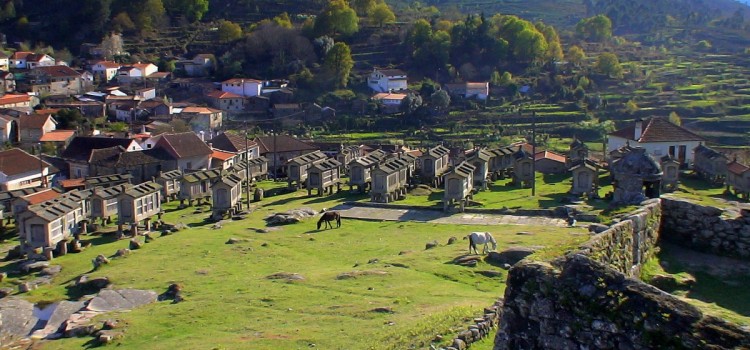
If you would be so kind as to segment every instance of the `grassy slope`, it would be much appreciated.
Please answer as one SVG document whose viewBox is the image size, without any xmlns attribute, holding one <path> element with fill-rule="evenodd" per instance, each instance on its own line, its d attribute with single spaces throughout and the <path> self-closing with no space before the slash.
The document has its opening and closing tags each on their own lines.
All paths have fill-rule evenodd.
<svg viewBox="0 0 750 350">
<path fill-rule="evenodd" d="M 169 283 L 183 283 L 187 301 L 178 304 L 158 303 L 118 315 L 128 326 L 126 336 L 117 348 L 130 349 L 215 348 L 220 349 L 294 349 L 316 344 L 319 349 L 400 349 L 404 344 L 393 343 L 401 339 L 420 346 L 437 334 L 450 335 L 504 292 L 503 278 L 488 278 L 474 272 L 478 270 L 503 270 L 484 263 L 473 269 L 450 264 L 451 259 L 466 253 L 464 243 L 424 251 L 424 244 L 432 239 L 444 244 L 449 237 L 462 235 L 473 230 L 488 230 L 484 227 L 345 220 L 341 229 L 316 232 L 311 221 L 263 234 L 250 229 L 265 227 L 261 217 L 272 212 L 309 205 L 317 209 L 336 205 L 332 201 L 308 199 L 297 193 L 267 198 L 263 207 L 243 221 L 226 222 L 218 231 L 200 222 L 207 214 L 191 215 L 192 209 L 176 211 L 174 203 L 165 206 L 167 222 L 183 222 L 194 227 L 158 239 L 128 257 L 117 259 L 91 276 L 108 276 L 119 288 L 142 288 L 163 291 Z M 40 301 L 50 301 L 68 297 L 66 285 L 75 277 L 90 270 L 90 260 L 98 254 L 110 255 L 128 242 L 99 239 L 99 244 L 82 253 L 68 255 L 54 260 L 64 268 L 52 285 L 32 292 L 30 299 Z M 584 240 L 586 235 L 563 234 L 570 230 L 550 227 L 491 227 L 499 241 L 499 250 L 512 245 L 545 245 L 558 249 Z M 56 349 L 81 348 L 89 338 L 50 341 L 45 348 Z M 289 282 L 264 278 L 276 272 L 294 272 L 305 276 L 305 281 Z M 337 274 L 354 271 L 383 271 L 388 274 L 363 276 L 354 279 L 336 280 Z M 395 314 L 370 313 L 374 307 L 393 307 Z M 246 239 L 244 243 L 229 245 L 224 243 L 230 237 Z M 514 235 L 519 231 L 535 232 L 534 236 Z M 372 259 L 380 259 L 377 263 L 367 264 Z M 400 256 L 400 251 L 412 251 Z"/>
</svg>

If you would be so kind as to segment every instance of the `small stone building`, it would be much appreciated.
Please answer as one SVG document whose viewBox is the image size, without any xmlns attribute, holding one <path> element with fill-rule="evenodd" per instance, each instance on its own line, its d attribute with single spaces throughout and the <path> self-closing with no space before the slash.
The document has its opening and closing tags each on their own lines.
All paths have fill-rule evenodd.
<svg viewBox="0 0 750 350">
<path fill-rule="evenodd" d="M 121 185 L 122 190 L 118 197 L 118 234 L 122 234 L 124 224 L 131 223 L 131 235 L 135 237 L 138 233 L 138 224 L 143 220 L 145 224 L 145 229 L 147 232 L 151 230 L 151 218 L 161 213 L 161 185 L 154 182 L 146 182 L 138 185 L 132 186 Z"/>
<path fill-rule="evenodd" d="M 578 164 L 573 166 L 570 170 L 572 174 L 572 185 L 570 193 L 574 195 L 579 195 L 586 194 L 588 198 L 593 198 L 597 196 L 598 190 L 598 168 L 590 161 L 587 160 L 578 162 Z"/>
<path fill-rule="evenodd" d="M 735 195 L 748 201 L 750 194 L 750 168 L 749 166 L 739 163 L 736 159 L 727 165 L 727 177 L 726 182 L 727 190 L 733 190 Z"/>
<path fill-rule="evenodd" d="M 367 191 L 371 185 L 371 171 L 381 163 L 387 155 L 383 150 L 376 150 L 364 156 L 351 160 L 348 165 L 350 178 L 349 181 L 350 191 L 355 185 L 358 191 L 363 193 Z"/>
<path fill-rule="evenodd" d="M 103 224 L 110 221 L 112 216 L 117 216 L 118 212 L 118 197 L 125 188 L 131 185 L 130 184 L 106 188 L 102 187 L 93 189 L 93 193 L 90 200 L 91 204 L 91 214 L 90 216 L 92 220 L 99 218 Z"/>
<path fill-rule="evenodd" d="M 322 196 L 324 193 L 333 194 L 334 187 L 340 190 L 340 173 L 341 163 L 335 159 L 329 158 L 311 165 L 308 169 L 308 173 L 306 183 L 306 187 L 308 192 L 308 196 L 312 195 L 312 190 L 316 188 L 318 196 Z"/>
<path fill-rule="evenodd" d="M 664 192 L 672 192 L 676 190 L 678 186 L 679 180 L 679 171 L 680 165 L 679 161 L 668 155 L 666 155 L 660 159 L 660 163 L 663 175 L 661 181 L 661 190 Z"/>
<path fill-rule="evenodd" d="M 611 170 L 613 177 L 614 195 L 612 204 L 617 205 L 628 205 L 639 204 L 643 201 L 649 198 L 658 198 L 660 195 L 662 172 L 660 166 L 644 148 L 640 147 L 626 147 L 621 157 L 612 163 Z"/>
<path fill-rule="evenodd" d="M 320 151 L 315 151 L 313 152 L 304 154 L 291 159 L 287 163 L 288 187 L 300 189 L 306 182 L 308 173 L 308 168 L 315 163 L 322 161 L 328 158 L 325 154 Z"/>
<path fill-rule="evenodd" d="M 434 187 L 439 187 L 442 183 L 442 176 L 448 169 L 450 164 L 449 161 L 450 150 L 442 145 L 437 146 L 429 149 L 420 157 L 421 167 L 421 174 L 422 182 L 430 184 Z"/>
<path fill-rule="evenodd" d="M 167 202 L 173 200 L 177 198 L 180 192 L 180 187 L 181 181 L 183 174 L 181 170 L 178 169 L 165 172 L 160 172 L 156 178 L 155 177 L 155 182 L 162 186 L 162 201 Z"/>
<path fill-rule="evenodd" d="M 535 157 L 535 168 L 537 172 L 545 174 L 556 174 L 565 173 L 567 170 L 566 162 L 566 158 L 562 155 L 549 151 L 542 151 L 536 153 Z"/>
<path fill-rule="evenodd" d="M 372 202 L 383 202 L 387 203 L 393 201 L 403 198 L 406 194 L 409 180 L 408 176 L 409 168 L 409 161 L 402 158 L 392 158 L 379 166 L 372 171 L 372 188 L 370 192 Z"/>
<path fill-rule="evenodd" d="M 513 177 L 512 182 L 515 186 L 530 187 L 535 175 L 533 169 L 533 164 L 534 160 L 531 154 L 525 151 L 520 145 L 518 150 L 513 153 Z"/>
<path fill-rule="evenodd" d="M 464 161 L 455 167 L 445 175 L 445 188 L 443 200 L 443 207 L 445 211 L 449 210 L 452 205 L 458 204 L 461 212 L 463 212 L 465 207 L 473 197 L 472 193 L 474 186 L 474 173 L 477 169 L 471 163 Z"/>
<path fill-rule="evenodd" d="M 231 216 L 241 211 L 242 181 L 236 174 L 228 174 L 217 179 L 211 187 L 212 195 L 212 218 L 215 220 L 221 220 L 227 213 Z"/>
<path fill-rule="evenodd" d="M 256 158 L 251 159 L 246 162 L 249 168 L 250 177 L 254 180 L 266 179 L 268 176 L 268 160 L 265 156 L 261 156 Z"/>
<path fill-rule="evenodd" d="M 490 164 L 493 158 L 494 157 L 492 153 L 485 149 L 479 149 L 466 160 L 474 167 L 473 178 L 473 185 L 482 189 L 485 190 L 488 188 L 488 180 L 490 168 Z"/>
<path fill-rule="evenodd" d="M 693 168 L 696 173 L 703 178 L 713 183 L 722 184 L 726 181 L 727 175 L 727 164 L 729 163 L 729 159 L 723 154 L 702 144 L 694 149 L 694 163 Z"/>
<path fill-rule="evenodd" d="M 107 187 L 118 186 L 122 184 L 131 184 L 133 177 L 131 174 L 113 174 L 115 175 L 110 175 L 91 177 L 86 178 L 84 182 L 87 189 L 99 187 Z"/>
<path fill-rule="evenodd" d="M 203 200 L 209 200 L 211 196 L 211 187 L 212 183 L 225 174 L 225 171 L 218 169 L 209 169 L 185 174 L 181 179 L 180 186 L 179 198 L 181 202 L 179 206 L 184 206 L 184 202 L 188 200 L 188 206 L 193 206 L 193 201 L 197 200 L 199 205 L 201 204 Z"/>
<path fill-rule="evenodd" d="M 509 146 L 508 146 L 488 150 L 492 155 L 490 162 L 489 168 L 491 179 L 493 180 L 506 178 L 513 166 L 513 154 L 516 150 Z"/>
<path fill-rule="evenodd" d="M 43 254 L 48 258 L 53 258 L 55 250 L 59 256 L 67 252 L 67 241 L 82 231 L 80 223 L 85 219 L 82 209 L 78 203 L 66 197 L 59 197 L 52 200 L 30 206 L 21 214 L 17 216 L 17 225 L 21 250 L 27 254 L 36 251 Z"/>
</svg>

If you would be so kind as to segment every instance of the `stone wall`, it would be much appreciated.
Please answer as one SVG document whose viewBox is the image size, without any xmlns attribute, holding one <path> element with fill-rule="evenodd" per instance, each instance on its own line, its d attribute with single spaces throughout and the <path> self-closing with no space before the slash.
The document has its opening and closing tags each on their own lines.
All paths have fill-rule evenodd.
<svg viewBox="0 0 750 350">
<path fill-rule="evenodd" d="M 640 275 L 640 265 L 652 256 L 659 237 L 659 230 L 662 219 L 662 212 L 659 199 L 644 201 L 641 208 L 627 216 L 604 232 L 596 235 L 581 247 L 580 253 L 588 256 L 594 260 L 607 265 L 616 270 L 631 277 L 636 277 Z"/>
<path fill-rule="evenodd" d="M 630 278 L 582 254 L 575 254 L 549 263 L 537 262 L 522 262 L 512 268 L 508 278 L 503 311 L 499 329 L 496 335 L 494 350 L 521 349 L 711 349 L 744 348 L 750 346 L 750 333 L 720 319 L 704 315 L 695 307 L 652 286 Z"/>
<path fill-rule="evenodd" d="M 709 206 L 704 206 L 687 201 L 668 198 L 662 198 L 664 214 L 663 223 L 661 229 L 662 238 L 673 243 L 701 251 L 721 255 L 746 259 L 750 258 L 750 209 L 741 209 L 737 211 L 729 211 Z"/>
<path fill-rule="evenodd" d="M 750 347 L 750 332 L 720 319 L 704 315 L 696 307 L 637 279 L 641 264 L 652 255 L 659 236 L 665 237 L 665 232 L 661 232 L 677 215 L 670 212 L 676 204 L 662 205 L 659 200 L 643 202 L 642 207 L 602 233 L 594 236 L 577 251 L 550 262 L 521 261 L 510 270 L 499 328 L 495 338 L 494 350 L 556 349 L 718 349 Z M 691 208 L 686 206 L 682 209 L 687 216 Z M 713 214 L 709 209 L 705 209 L 705 214 Z"/>
</svg>

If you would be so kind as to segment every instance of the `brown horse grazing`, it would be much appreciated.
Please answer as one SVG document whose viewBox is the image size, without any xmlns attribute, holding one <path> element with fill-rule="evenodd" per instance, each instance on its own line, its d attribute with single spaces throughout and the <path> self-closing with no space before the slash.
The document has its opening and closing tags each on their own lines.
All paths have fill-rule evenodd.
<svg viewBox="0 0 750 350">
<path fill-rule="evenodd" d="M 328 212 L 324 212 L 317 223 L 317 229 L 320 230 L 321 228 L 322 223 L 325 222 L 325 226 L 326 228 L 330 227 L 332 230 L 333 226 L 331 222 L 335 220 L 338 228 L 341 226 L 341 218 L 339 213 L 335 211 L 326 211 Z"/>
</svg>

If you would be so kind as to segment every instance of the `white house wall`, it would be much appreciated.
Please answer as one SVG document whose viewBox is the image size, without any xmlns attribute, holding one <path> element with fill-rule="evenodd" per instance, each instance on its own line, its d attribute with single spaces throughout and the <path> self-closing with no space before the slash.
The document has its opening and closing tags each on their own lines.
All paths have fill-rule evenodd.
<svg viewBox="0 0 750 350">
<path fill-rule="evenodd" d="M 694 160 L 694 154 L 693 150 L 702 142 L 700 141 L 665 142 L 641 143 L 631 140 L 629 143 L 631 147 L 643 147 L 647 153 L 658 159 L 669 154 L 669 146 L 675 146 L 675 157 L 677 157 L 679 150 L 679 146 L 685 146 L 686 148 L 685 161 L 691 168 Z M 607 151 L 610 152 L 626 145 L 628 141 L 627 139 L 610 135 L 608 139 Z"/>
</svg>

